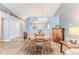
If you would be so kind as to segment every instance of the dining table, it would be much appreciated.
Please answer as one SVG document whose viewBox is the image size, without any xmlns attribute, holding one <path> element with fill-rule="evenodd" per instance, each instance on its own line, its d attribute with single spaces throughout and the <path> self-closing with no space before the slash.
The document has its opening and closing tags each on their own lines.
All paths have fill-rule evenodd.
<svg viewBox="0 0 79 59">
<path fill-rule="evenodd" d="M 51 40 L 49 35 L 43 35 L 42 37 L 41 34 L 38 34 L 38 36 L 37 37 L 35 36 L 36 34 L 35 35 L 29 35 L 29 40 L 31 41 L 29 42 L 29 51 L 30 51 L 30 54 L 37 54 L 38 51 L 40 54 L 50 54 L 51 53 Z M 40 36 L 41 36 L 41 37 Z"/>
</svg>

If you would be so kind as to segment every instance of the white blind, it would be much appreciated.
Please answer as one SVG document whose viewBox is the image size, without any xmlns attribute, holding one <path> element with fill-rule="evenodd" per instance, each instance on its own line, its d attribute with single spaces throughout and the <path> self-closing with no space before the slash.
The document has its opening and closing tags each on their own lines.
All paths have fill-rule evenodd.
<svg viewBox="0 0 79 59">
<path fill-rule="evenodd" d="M 69 34 L 78 35 L 79 35 L 79 27 L 70 27 L 69 30 Z"/>
</svg>

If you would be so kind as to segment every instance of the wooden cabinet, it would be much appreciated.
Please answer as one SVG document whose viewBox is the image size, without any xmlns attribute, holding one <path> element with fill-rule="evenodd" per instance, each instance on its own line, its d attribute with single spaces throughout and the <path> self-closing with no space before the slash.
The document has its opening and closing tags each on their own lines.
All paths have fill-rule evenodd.
<svg viewBox="0 0 79 59">
<path fill-rule="evenodd" d="M 59 41 L 64 41 L 64 28 L 53 28 L 52 31 L 52 40 L 60 44 L 61 45 L 60 48 L 60 52 L 64 52 L 62 50 L 62 43 Z"/>
<path fill-rule="evenodd" d="M 64 28 L 53 28 L 52 31 L 52 40 L 57 42 L 62 41 L 64 41 Z"/>
</svg>

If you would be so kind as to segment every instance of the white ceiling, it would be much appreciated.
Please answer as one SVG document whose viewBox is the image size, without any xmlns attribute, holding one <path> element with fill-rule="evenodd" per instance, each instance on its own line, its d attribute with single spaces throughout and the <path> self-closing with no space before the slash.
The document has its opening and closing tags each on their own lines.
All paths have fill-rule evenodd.
<svg viewBox="0 0 79 59">
<path fill-rule="evenodd" d="M 60 5 L 60 3 L 4 3 L 5 6 L 18 16 L 24 19 L 28 17 L 29 16 L 53 16 L 57 9 Z"/>
</svg>

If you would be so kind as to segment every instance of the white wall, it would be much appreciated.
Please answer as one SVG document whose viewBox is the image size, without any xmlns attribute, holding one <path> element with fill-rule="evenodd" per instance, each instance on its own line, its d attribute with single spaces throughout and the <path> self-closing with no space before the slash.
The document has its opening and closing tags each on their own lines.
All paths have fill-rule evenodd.
<svg viewBox="0 0 79 59">
<path fill-rule="evenodd" d="M 2 17 L 0 17 L 0 38 L 2 38 Z"/>
<path fill-rule="evenodd" d="M 52 28 L 55 28 L 57 24 L 58 26 L 59 24 L 59 17 L 56 17 L 47 16 L 43 17 L 46 18 L 48 20 L 49 24 L 49 29 L 45 29 L 41 32 L 47 35 L 50 35 L 51 31 L 52 33 Z M 37 19 L 41 17 L 29 17 L 25 20 L 26 22 L 25 28 L 26 32 L 33 34 L 38 33 L 38 32 L 35 28 L 34 30 L 31 24 L 32 22 L 37 20 L 39 20 Z"/>
<path fill-rule="evenodd" d="M 23 33 L 24 31 L 25 33 L 25 21 L 21 20 L 20 21 L 20 34 L 22 37 Z"/>
<path fill-rule="evenodd" d="M 10 39 L 13 39 L 20 36 L 20 31 L 19 33 L 20 29 L 19 30 L 20 25 L 19 20 L 13 17 L 11 17 L 9 21 L 10 26 L 9 24 L 10 35 Z"/>
<path fill-rule="evenodd" d="M 0 11 L 0 16 L 3 17 L 3 38 L 4 40 L 8 40 L 8 41 L 20 36 L 20 24 L 19 19 L 18 19 L 7 14 L 5 14 L 5 13 Z"/>
<path fill-rule="evenodd" d="M 70 37 L 69 30 L 70 27 L 79 27 L 79 3 L 65 3 L 61 4 L 61 5 L 57 11 L 56 12 L 54 16 L 59 16 L 59 24 L 63 27 L 65 28 L 65 37 Z M 79 36 L 76 37 L 74 38 L 79 40 Z M 66 40 L 66 39 L 65 38 L 65 40 Z"/>
</svg>

